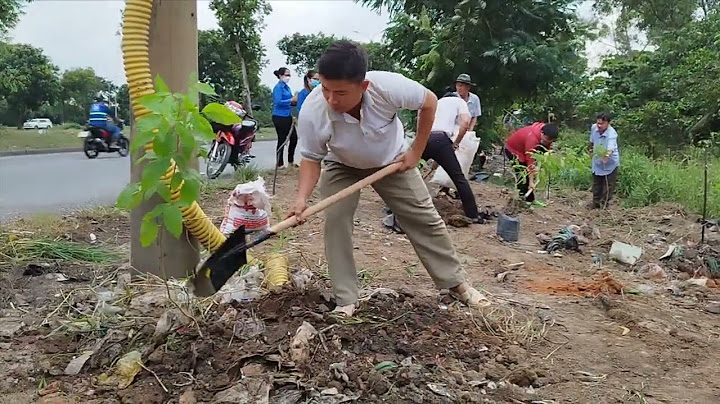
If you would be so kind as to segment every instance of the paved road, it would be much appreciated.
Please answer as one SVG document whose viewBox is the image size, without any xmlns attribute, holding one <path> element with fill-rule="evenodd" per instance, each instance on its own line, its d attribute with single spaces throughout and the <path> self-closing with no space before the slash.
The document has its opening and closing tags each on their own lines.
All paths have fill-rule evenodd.
<svg viewBox="0 0 720 404">
<path fill-rule="evenodd" d="M 4 157 L 0 158 L 0 221 L 5 221 L 18 216 L 35 213 L 48 212 L 60 212 L 82 207 L 113 204 L 121 190 L 130 182 L 130 157 L 122 158 L 115 154 L 102 153 L 96 160 L 90 160 L 82 152 L 41 155 Z M 257 157 L 251 162 L 261 169 L 273 169 L 275 141 L 264 141 L 253 144 L 253 154 Z M 232 168 L 228 167 L 220 178 L 231 178 Z M 205 166 L 201 160 L 201 173 L 205 173 Z"/>
</svg>

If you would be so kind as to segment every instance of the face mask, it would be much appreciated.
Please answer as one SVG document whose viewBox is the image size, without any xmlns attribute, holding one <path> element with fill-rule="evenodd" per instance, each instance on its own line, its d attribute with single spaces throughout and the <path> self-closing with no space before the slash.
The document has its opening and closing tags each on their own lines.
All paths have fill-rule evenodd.
<svg viewBox="0 0 720 404">
<path fill-rule="evenodd" d="M 286 76 L 282 76 L 281 79 L 282 82 L 287 83 L 289 82 L 290 78 L 291 77 Z"/>
<path fill-rule="evenodd" d="M 317 87 L 320 83 L 321 82 L 317 79 L 312 79 L 311 82 L 311 88 L 313 88 Z"/>
</svg>

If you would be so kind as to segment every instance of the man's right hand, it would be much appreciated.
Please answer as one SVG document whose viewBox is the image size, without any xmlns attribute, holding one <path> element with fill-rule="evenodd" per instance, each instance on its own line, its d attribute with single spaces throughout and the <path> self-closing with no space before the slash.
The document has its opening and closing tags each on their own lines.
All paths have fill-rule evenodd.
<svg viewBox="0 0 720 404">
<path fill-rule="evenodd" d="M 288 213 L 285 218 L 287 219 L 293 217 L 291 216 L 296 216 L 298 225 L 304 223 L 307 219 L 301 214 L 307 209 L 307 202 L 303 199 L 297 199 L 294 205 Z"/>
</svg>

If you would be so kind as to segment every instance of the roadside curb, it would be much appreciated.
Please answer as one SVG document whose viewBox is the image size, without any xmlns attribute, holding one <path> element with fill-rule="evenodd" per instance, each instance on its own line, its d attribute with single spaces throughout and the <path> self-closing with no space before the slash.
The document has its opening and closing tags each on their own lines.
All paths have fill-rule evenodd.
<svg viewBox="0 0 720 404">
<path fill-rule="evenodd" d="M 0 157 L 16 156 L 31 155 L 54 154 L 62 153 L 79 152 L 83 150 L 81 147 L 74 147 L 70 148 L 65 148 L 43 149 L 15 150 L 9 151 L 0 151 Z"/>
</svg>

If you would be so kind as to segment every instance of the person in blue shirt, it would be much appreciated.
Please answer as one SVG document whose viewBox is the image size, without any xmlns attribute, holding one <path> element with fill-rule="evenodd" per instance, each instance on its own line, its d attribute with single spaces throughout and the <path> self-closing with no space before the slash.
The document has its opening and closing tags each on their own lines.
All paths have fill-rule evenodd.
<svg viewBox="0 0 720 404">
<path fill-rule="evenodd" d="M 291 77 L 290 69 L 283 67 L 273 72 L 279 81 L 272 90 L 273 100 L 272 120 L 277 133 L 276 164 L 279 168 L 284 168 L 284 146 L 289 136 L 288 155 L 288 164 L 294 165 L 294 155 L 298 140 L 296 131 L 293 124 L 293 119 L 291 113 L 291 106 L 296 103 L 296 97 L 293 96 L 289 86 L 287 84 Z"/>
<path fill-rule="evenodd" d="M 618 135 L 614 128 L 610 125 L 611 118 L 608 113 L 599 113 L 596 118 L 596 123 L 591 126 L 590 135 L 590 150 L 592 154 L 592 167 L 593 183 L 592 188 L 593 198 L 588 207 L 592 209 L 606 208 L 611 200 L 616 186 L 619 164 Z"/>
<path fill-rule="evenodd" d="M 297 105 L 298 117 L 300 112 L 302 105 L 304 101 L 311 91 L 320 84 L 319 74 L 313 70 L 309 70 L 304 78 L 304 87 L 297 95 Z"/>
<path fill-rule="evenodd" d="M 116 146 L 121 132 L 119 128 L 113 123 L 114 116 L 111 110 L 106 103 L 103 97 L 97 97 L 95 103 L 91 104 L 89 111 L 89 125 L 107 130 L 111 135 L 111 141 L 109 146 L 112 147 Z"/>
</svg>

